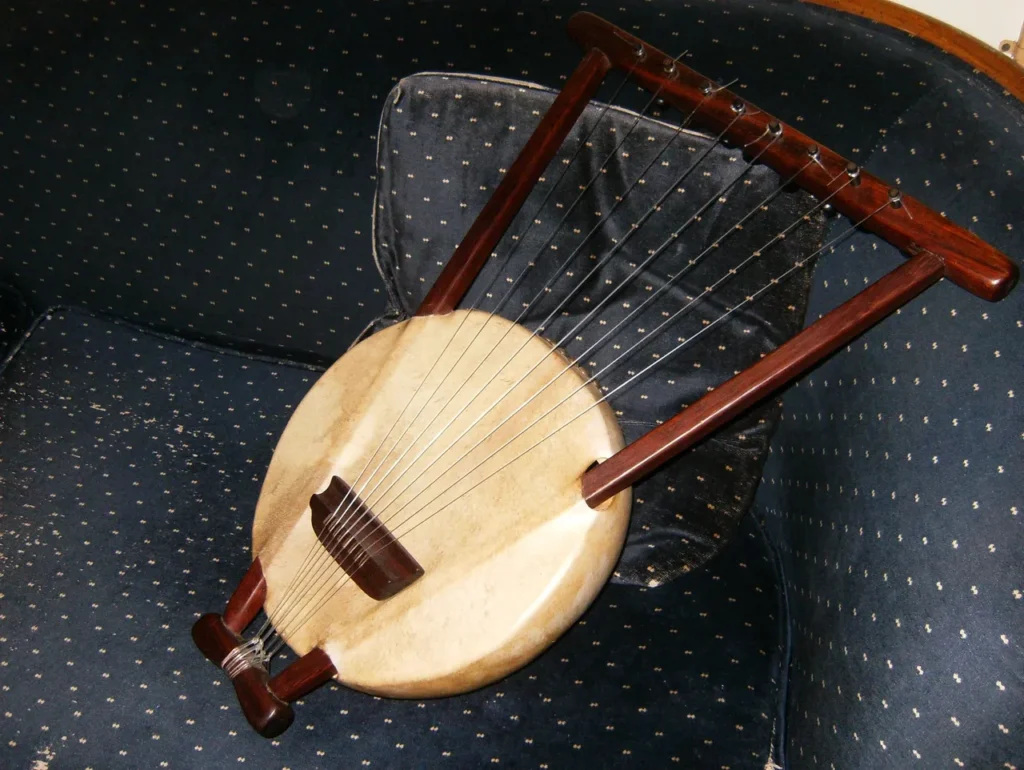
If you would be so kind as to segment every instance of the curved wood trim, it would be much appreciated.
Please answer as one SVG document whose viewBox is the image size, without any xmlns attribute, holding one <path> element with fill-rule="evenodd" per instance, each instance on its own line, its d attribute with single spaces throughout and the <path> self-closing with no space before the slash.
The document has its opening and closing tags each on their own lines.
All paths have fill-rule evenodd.
<svg viewBox="0 0 1024 770">
<path fill-rule="evenodd" d="M 230 598 L 224 613 L 223 618 L 225 625 L 236 634 L 241 634 L 254 619 L 262 607 L 266 597 L 266 582 L 260 561 L 257 556 L 253 561 L 244 577 Z"/>
<path fill-rule="evenodd" d="M 886 0 L 802 0 L 802 2 L 818 5 L 872 20 L 900 30 L 926 41 L 964 61 L 994 80 L 1019 100 L 1024 101 L 1024 70 L 1011 59 L 979 40 L 944 22 L 922 13 Z"/>
</svg>

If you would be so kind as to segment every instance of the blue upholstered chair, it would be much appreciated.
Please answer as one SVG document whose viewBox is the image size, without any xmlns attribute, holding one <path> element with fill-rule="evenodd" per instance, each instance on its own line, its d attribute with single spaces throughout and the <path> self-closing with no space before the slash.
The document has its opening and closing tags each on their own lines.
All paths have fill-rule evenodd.
<svg viewBox="0 0 1024 770">
<path fill-rule="evenodd" d="M 290 411 L 322 370 L 362 334 L 408 314 L 461 235 L 579 54 L 562 32 L 574 3 L 380 2 L 326 6 L 151 4 L 25 5 L 1 10 L 0 132 L 0 461 L 0 765 L 7 767 L 426 767 L 1009 768 L 1024 765 L 1021 551 L 1024 293 L 991 305 L 944 281 L 829 360 L 762 413 L 678 467 L 639 486 L 625 564 L 589 613 L 546 654 L 506 680 L 461 697 L 423 702 L 383 700 L 330 685 L 304 698 L 293 730 L 269 742 L 247 729 L 227 681 L 193 648 L 188 631 L 198 613 L 220 607 L 249 562 L 249 526 L 262 475 Z M 1016 97 L 957 59 L 895 30 L 800 2 L 595 2 L 586 7 L 671 52 L 689 49 L 686 61 L 824 143 L 904 188 L 1012 256 L 1023 255 L 1024 108 Z M 795 299 L 800 309 L 763 324 L 749 354 L 776 345 L 775 326 L 813 320 L 903 259 L 875 237 L 858 232 L 822 259 Z M 624 431 L 634 436 L 660 414 L 631 412 Z M 670 411 L 699 380 L 689 379 L 658 402 Z M 826 242 L 849 223 L 818 221 L 813 237 Z M 733 366 L 707 348 L 696 362 L 715 372 Z M 643 119 L 643 131 L 664 135 L 656 116 Z"/>
</svg>

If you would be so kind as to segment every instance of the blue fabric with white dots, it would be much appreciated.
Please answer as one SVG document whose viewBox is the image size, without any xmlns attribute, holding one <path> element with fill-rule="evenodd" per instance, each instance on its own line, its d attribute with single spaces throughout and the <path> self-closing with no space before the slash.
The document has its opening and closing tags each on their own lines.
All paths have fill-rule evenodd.
<svg viewBox="0 0 1024 770">
<path fill-rule="evenodd" d="M 1019 288 L 1001 303 L 985 303 L 944 280 L 831 359 L 788 392 L 755 509 L 780 549 L 791 610 L 793 640 L 788 729 L 790 763 L 796 767 L 1013 767 L 1024 763 L 1024 686 L 1021 682 L 1022 595 L 1020 556 L 1024 546 L 1021 524 L 1024 421 L 1021 386 L 1024 363 L 1024 293 Z M 949 80 L 932 88 L 889 126 L 867 164 L 1016 258 L 1024 256 L 1020 196 L 1024 110 L 974 78 L 948 72 Z M 816 269 L 809 319 L 823 313 L 901 262 L 901 257 L 872 237 L 860 234 Z"/>
<path fill-rule="evenodd" d="M 59 311 L 36 327 L 4 370 L 0 426 L 0 620 L 3 765 L 15 767 L 199 767 L 238 762 L 297 768 L 372 763 L 377 766 L 574 765 L 764 767 L 771 761 L 798 768 L 1021 767 L 1020 530 L 1022 292 L 992 306 L 943 283 L 791 389 L 754 510 L 732 546 L 705 568 L 656 590 L 611 586 L 591 614 L 548 654 L 510 680 L 457 700 L 414 703 L 380 701 L 331 687 L 305 698 L 296 728 L 273 745 L 250 735 L 221 676 L 190 649 L 190 613 L 220 604 L 244 568 L 251 507 L 271 448 L 289 409 L 316 373 L 299 367 L 202 348 L 78 312 Z M 412 3 L 391 0 L 324 7 L 103 4 L 5 6 L 0 12 L 1 119 L 0 274 L 35 310 L 66 303 L 240 350 L 320 363 L 332 360 L 386 308 L 387 295 L 373 265 L 371 217 L 379 114 L 394 83 L 415 71 L 475 72 L 558 85 L 578 58 L 562 30 L 576 3 Z M 597 0 L 585 6 L 669 51 L 691 50 L 686 61 L 720 82 L 739 77 L 738 92 L 953 217 L 1011 255 L 1020 256 L 1021 105 L 953 59 L 882 27 L 795 2 L 667 1 L 619 4 Z M 900 260 L 874 239 L 859 237 L 819 265 L 812 294 L 813 318 Z M 3 327 L 8 340 L 27 317 L 4 292 Z M 777 553 L 783 594 L 776 597 L 772 553 Z"/>
<path fill-rule="evenodd" d="M 770 749 L 781 677 L 775 568 L 753 519 L 711 568 L 658 590 L 611 585 L 578 624 L 537 661 L 499 683 L 463 696 L 425 701 L 380 700 L 330 683 L 296 704 L 296 725 L 272 742 L 249 729 L 224 673 L 201 658 L 189 634 L 199 614 L 222 606 L 249 563 L 252 512 L 266 465 L 290 412 L 319 372 L 203 347 L 78 312 L 56 311 L 38 324 L 0 375 L 0 471 L 3 511 L 0 533 L 0 670 L 2 767 L 103 768 L 251 766 L 292 768 L 395 767 L 562 766 L 580 764 L 621 767 L 721 764 L 763 766 Z"/>
</svg>

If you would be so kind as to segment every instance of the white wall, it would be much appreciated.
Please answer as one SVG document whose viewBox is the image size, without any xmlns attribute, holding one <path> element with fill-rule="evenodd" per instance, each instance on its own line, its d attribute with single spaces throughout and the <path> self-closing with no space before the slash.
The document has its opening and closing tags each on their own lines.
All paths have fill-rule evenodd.
<svg viewBox="0 0 1024 770">
<path fill-rule="evenodd" d="M 1016 41 L 1020 33 L 1024 17 L 1024 0 L 896 0 L 896 2 L 942 20 L 974 36 L 997 49 L 1001 41 L 1008 39 Z"/>
</svg>

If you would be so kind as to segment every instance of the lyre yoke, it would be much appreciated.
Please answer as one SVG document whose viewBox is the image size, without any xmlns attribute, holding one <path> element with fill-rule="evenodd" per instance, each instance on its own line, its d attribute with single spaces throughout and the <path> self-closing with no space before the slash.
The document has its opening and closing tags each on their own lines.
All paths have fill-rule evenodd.
<svg viewBox="0 0 1024 770">
<path fill-rule="evenodd" d="M 701 422 L 699 427 L 652 433 L 604 467 L 591 470 L 583 481 L 589 503 L 595 504 L 640 479 L 772 391 L 763 386 L 774 376 L 773 390 L 790 382 L 872 323 L 888 315 L 943 275 L 984 299 L 1002 299 L 1017 283 L 1019 268 L 996 249 L 838 155 L 677 62 L 672 57 L 594 15 L 577 13 L 569 23 L 570 32 L 587 53 L 577 73 L 581 77 L 593 70 L 596 50 L 650 91 L 657 93 L 721 137 L 738 143 L 762 161 L 853 219 L 856 226 L 871 229 L 914 258 L 914 268 L 893 273 L 894 290 L 850 300 L 844 314 L 836 312 L 818 326 L 813 355 L 792 355 L 811 335 L 796 339 L 757 373 L 761 375 L 730 403 L 716 410 L 718 418 Z M 484 237 L 472 229 L 424 302 L 431 312 L 453 308 L 468 289 L 465 272 L 479 273 L 487 250 L 474 251 L 474 243 Z M 509 226 L 516 212 L 508 205 L 499 212 L 485 211 L 489 227 Z M 494 197 L 503 200 L 506 191 L 520 184 L 528 170 L 505 176 Z M 552 111 L 569 111 L 587 95 L 573 91 L 562 93 L 577 99 L 555 103 Z M 834 182 L 846 172 L 850 183 L 836 190 Z M 446 291 L 447 305 L 439 306 L 432 298 Z M 543 124 L 544 135 L 548 140 L 555 129 Z M 680 431 L 689 435 L 686 441 L 678 440 Z M 783 369 L 786 377 L 775 377 Z"/>
</svg>

